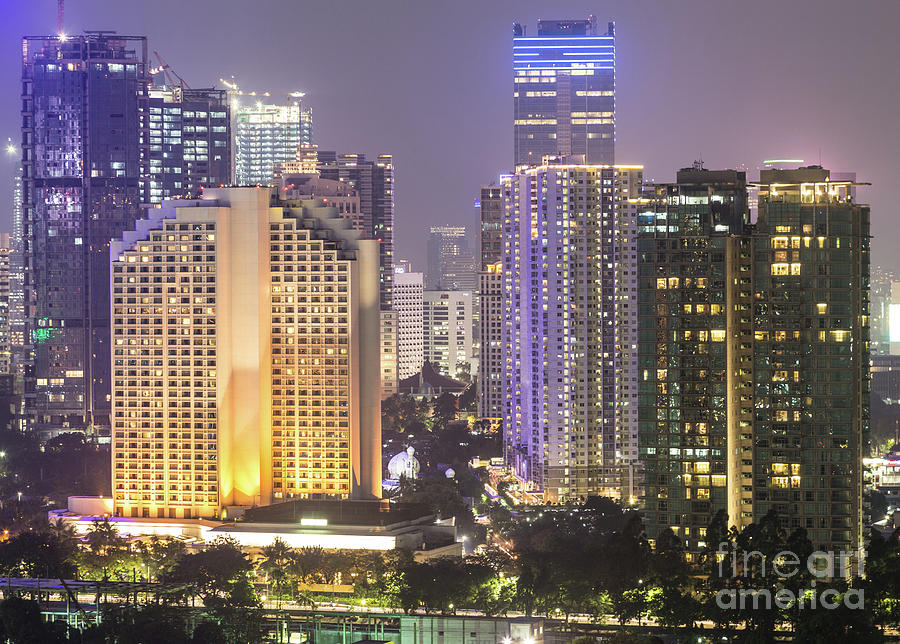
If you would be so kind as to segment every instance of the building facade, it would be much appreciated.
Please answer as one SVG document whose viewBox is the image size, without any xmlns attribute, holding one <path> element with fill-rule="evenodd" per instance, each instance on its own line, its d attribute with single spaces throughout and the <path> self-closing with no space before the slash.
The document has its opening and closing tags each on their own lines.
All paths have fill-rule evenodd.
<svg viewBox="0 0 900 644">
<path fill-rule="evenodd" d="M 146 38 L 90 31 L 81 36 L 27 37 L 23 40 L 22 107 L 23 218 L 26 332 L 33 347 L 33 363 L 25 379 L 26 402 L 33 427 L 43 436 L 65 431 L 94 430 L 103 433 L 109 429 L 110 392 L 109 243 L 139 220 L 149 171 L 148 144 L 148 78 Z"/>
<path fill-rule="evenodd" d="M 373 160 L 367 160 L 363 153 L 339 154 L 328 151 L 318 151 L 314 158 L 320 178 L 345 182 L 356 191 L 359 198 L 359 210 L 358 225 L 364 237 L 379 242 L 379 284 L 382 315 L 381 354 L 382 391 L 384 398 L 397 392 L 397 320 L 393 305 L 394 246 L 393 238 L 394 222 L 394 196 L 393 189 L 394 175 L 392 155 L 379 155 Z M 307 156 L 306 163 L 313 163 L 308 147 L 297 152 L 299 157 Z"/>
<path fill-rule="evenodd" d="M 647 533 L 650 539 L 669 526 L 695 551 L 705 546 L 705 529 L 715 512 L 725 509 L 731 524 L 742 528 L 774 510 L 790 531 L 802 527 L 818 549 L 851 551 L 861 547 L 861 450 L 868 432 L 869 378 L 868 302 L 869 252 L 869 209 L 854 202 L 855 181 L 835 178 L 824 168 L 812 166 L 793 170 L 763 170 L 758 186 L 758 220 L 752 227 L 742 224 L 740 172 L 707 173 L 708 179 L 678 177 L 678 185 L 663 187 L 652 215 L 642 216 L 640 248 L 640 455 L 646 466 Z"/>
<path fill-rule="evenodd" d="M 504 318 L 502 262 L 498 262 L 479 272 L 479 286 L 478 295 L 479 307 L 477 324 L 479 341 L 478 378 L 478 413 L 480 418 L 499 423 L 502 415 L 503 388 L 502 384 L 503 364 L 503 322 Z"/>
<path fill-rule="evenodd" d="M 181 518 L 220 517 L 229 507 L 263 505 L 289 498 L 379 498 L 381 489 L 380 382 L 378 371 L 379 302 L 377 277 L 378 249 L 376 241 L 360 240 L 336 211 L 319 200 L 273 203 L 270 188 L 205 189 L 203 200 L 167 202 L 112 247 L 114 373 L 112 462 L 115 513 L 120 516 Z"/>
<path fill-rule="evenodd" d="M 637 452 L 633 441 L 636 395 L 634 341 L 636 330 L 636 284 L 635 215 L 627 201 L 640 196 L 642 177 L 641 167 L 570 164 L 560 158 L 556 163 L 522 170 L 504 180 L 503 329 L 502 418 L 506 461 L 525 485 L 552 501 L 576 500 L 590 495 L 629 496 L 630 466 Z"/>
<path fill-rule="evenodd" d="M 606 33 L 599 33 L 595 17 L 591 16 L 586 20 L 539 20 L 536 36 L 529 35 L 523 25 L 513 24 L 513 42 L 514 166 L 540 165 L 544 156 L 581 154 L 589 164 L 610 164 L 614 162 L 615 132 L 615 23 L 609 23 Z"/>
<path fill-rule="evenodd" d="M 676 183 L 647 186 L 639 224 L 638 255 L 639 264 L 638 425 L 639 458 L 644 468 L 645 526 L 651 539 L 668 527 L 673 527 L 692 549 L 704 540 L 711 516 L 727 507 L 729 364 L 728 322 L 740 324 L 740 318 L 729 317 L 728 282 L 737 276 L 745 293 L 750 290 L 749 275 L 731 275 L 729 257 L 742 251 L 740 239 L 749 223 L 746 174 L 740 171 L 705 171 L 699 168 L 678 171 Z"/>
<path fill-rule="evenodd" d="M 231 184 L 231 129 L 230 108 L 226 90 L 206 89 L 193 90 L 179 87 L 151 86 L 149 93 L 149 134 L 150 174 L 147 203 L 157 204 L 166 199 L 199 197 L 203 188 Z"/>
<path fill-rule="evenodd" d="M 293 93 L 284 104 L 269 104 L 260 101 L 246 105 L 234 104 L 234 183 L 240 186 L 274 186 L 275 172 L 279 164 L 296 161 L 299 145 L 312 145 L 312 119 L 310 110 L 302 105 L 302 93 Z"/>
<path fill-rule="evenodd" d="M 424 274 L 415 272 L 396 272 L 394 276 L 394 306 L 397 317 L 397 351 L 398 376 L 401 381 L 420 372 L 424 361 L 423 331 L 424 327 Z"/>
<path fill-rule="evenodd" d="M 475 374 L 472 343 L 473 331 L 473 294 L 469 291 L 448 291 L 426 290 L 423 293 L 423 346 L 424 360 L 432 364 L 436 371 L 449 377 L 459 379 L 464 373 Z"/>
<path fill-rule="evenodd" d="M 431 290 L 453 290 L 474 291 L 476 286 L 476 268 L 475 259 L 470 247 L 466 228 L 462 226 L 431 226 L 427 243 L 428 265 L 426 275 L 426 287 Z"/>
</svg>

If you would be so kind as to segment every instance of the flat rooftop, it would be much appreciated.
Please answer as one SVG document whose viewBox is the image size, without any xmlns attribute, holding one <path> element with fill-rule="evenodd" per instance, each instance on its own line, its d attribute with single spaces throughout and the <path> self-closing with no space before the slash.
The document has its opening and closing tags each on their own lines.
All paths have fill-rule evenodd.
<svg viewBox="0 0 900 644">
<path fill-rule="evenodd" d="M 281 503 L 248 509 L 236 526 L 243 522 L 272 524 L 285 523 L 296 524 L 302 520 L 325 520 L 329 526 L 364 526 L 383 527 L 433 517 L 435 513 L 425 504 L 395 503 L 385 500 L 291 500 Z"/>
</svg>

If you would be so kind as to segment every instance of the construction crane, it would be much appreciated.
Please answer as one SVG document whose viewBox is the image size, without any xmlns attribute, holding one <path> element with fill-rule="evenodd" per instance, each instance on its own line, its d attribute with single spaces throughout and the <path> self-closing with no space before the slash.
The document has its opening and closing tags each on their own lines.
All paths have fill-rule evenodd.
<svg viewBox="0 0 900 644">
<path fill-rule="evenodd" d="M 180 87 L 183 89 L 191 89 L 189 85 L 162 59 L 158 51 L 154 50 L 153 53 L 157 60 L 159 65 L 150 69 L 150 73 L 152 76 L 161 72 L 164 73 L 169 85 L 173 87 Z M 173 76 L 178 79 L 178 83 L 175 82 Z"/>
</svg>

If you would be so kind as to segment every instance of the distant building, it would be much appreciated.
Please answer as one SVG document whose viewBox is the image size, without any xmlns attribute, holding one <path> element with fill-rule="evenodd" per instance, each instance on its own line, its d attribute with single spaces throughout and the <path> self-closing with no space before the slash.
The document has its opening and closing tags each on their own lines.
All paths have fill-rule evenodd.
<svg viewBox="0 0 900 644">
<path fill-rule="evenodd" d="M 279 164 L 296 161 L 299 145 L 313 145 L 311 111 L 302 105 L 302 93 L 293 93 L 284 104 L 266 103 L 259 101 L 245 105 L 234 104 L 234 183 L 240 186 L 274 186 L 276 169 Z"/>
<path fill-rule="evenodd" d="M 479 270 L 484 271 L 490 266 L 502 261 L 503 247 L 502 227 L 504 215 L 502 187 L 491 185 L 481 187 L 479 203 L 480 227 L 480 244 L 481 260 Z"/>
<path fill-rule="evenodd" d="M 394 204 L 393 197 L 393 165 L 391 155 L 380 155 L 373 161 L 366 160 L 365 154 L 339 154 L 327 151 L 319 151 L 315 146 L 303 145 L 296 151 L 296 161 L 279 164 L 277 174 L 283 197 L 291 199 L 323 198 L 336 207 L 344 218 L 349 220 L 365 239 L 377 240 L 379 247 L 379 295 L 382 314 L 381 351 L 382 395 L 386 397 L 396 392 L 397 382 L 397 320 L 392 301 L 394 268 L 393 251 Z"/>
<path fill-rule="evenodd" d="M 149 203 L 158 204 L 164 199 L 199 197 L 203 188 L 231 184 L 231 131 L 230 110 L 226 90 L 181 88 L 151 86 L 149 93 L 149 148 L 150 156 Z"/>
<path fill-rule="evenodd" d="M 394 306 L 397 317 L 397 352 L 398 376 L 401 381 L 419 372 L 424 362 L 423 330 L 424 326 L 424 277 L 422 273 L 394 273 Z"/>
<path fill-rule="evenodd" d="M 447 290 L 474 291 L 476 287 L 476 272 L 475 259 L 469 245 L 466 228 L 462 226 L 432 226 L 430 230 L 427 244 L 428 268 L 426 275 L 426 288 L 430 290 Z"/>
<path fill-rule="evenodd" d="M 873 267 L 870 284 L 871 300 L 870 309 L 871 331 L 871 340 L 870 344 L 872 356 L 883 355 L 891 353 L 891 311 L 894 310 L 894 342 L 900 342 L 900 297 L 894 298 L 894 284 L 900 282 L 894 272 L 880 267 Z"/>
<path fill-rule="evenodd" d="M 401 381 L 398 389 L 400 394 L 410 395 L 417 398 L 431 398 L 446 393 L 457 395 L 462 393 L 470 385 L 465 382 L 451 378 L 438 372 L 430 362 L 425 362 L 419 372 Z"/>
<path fill-rule="evenodd" d="M 432 364 L 437 371 L 453 378 L 459 378 L 463 371 L 469 375 L 474 375 L 472 342 L 473 332 L 472 301 L 472 291 L 447 291 L 425 290 L 423 294 L 423 346 L 424 360 Z"/>
<path fill-rule="evenodd" d="M 538 20 L 537 34 L 529 34 L 523 25 L 513 24 L 513 45 L 514 165 L 540 165 L 544 156 L 584 155 L 588 164 L 610 164 L 614 163 L 615 133 L 615 24 L 610 22 L 605 33 L 598 31 L 595 17 L 591 16 L 586 20 Z"/>
<path fill-rule="evenodd" d="M 900 404 L 900 355 L 872 355 L 871 380 L 871 390 L 873 395 L 887 404 Z"/>
<path fill-rule="evenodd" d="M 33 346 L 33 364 L 25 373 L 25 392 L 31 426 L 42 438 L 66 431 L 89 431 L 99 436 L 109 431 L 110 389 L 109 241 L 135 226 L 147 197 L 149 169 L 148 76 L 147 43 L 145 37 L 123 36 L 108 32 L 88 32 L 83 35 L 24 38 L 22 78 L 23 230 L 26 342 Z"/>
<path fill-rule="evenodd" d="M 378 244 L 361 239 L 324 199 L 293 203 L 273 201 L 270 188 L 205 189 L 203 200 L 166 202 L 112 247 L 114 368 L 112 457 L 115 512 L 121 516 L 185 519 L 215 517 L 231 506 L 267 505 L 278 499 L 380 498 L 381 471 L 378 273 Z"/>
<path fill-rule="evenodd" d="M 499 422 L 502 416 L 503 400 L 503 336 L 504 318 L 502 262 L 498 262 L 479 273 L 479 314 L 478 325 L 479 329 L 478 392 L 478 413 L 481 418 Z"/>
<path fill-rule="evenodd" d="M 629 200 L 640 196 L 643 170 L 638 166 L 581 165 L 562 158 L 550 164 L 524 170 L 503 179 L 505 210 L 503 236 L 507 243 L 503 256 L 502 417 L 506 461 L 529 489 L 540 491 L 548 501 L 566 501 L 601 495 L 632 500 L 634 481 L 636 405 L 636 309 L 636 213 L 629 208 Z"/>
</svg>

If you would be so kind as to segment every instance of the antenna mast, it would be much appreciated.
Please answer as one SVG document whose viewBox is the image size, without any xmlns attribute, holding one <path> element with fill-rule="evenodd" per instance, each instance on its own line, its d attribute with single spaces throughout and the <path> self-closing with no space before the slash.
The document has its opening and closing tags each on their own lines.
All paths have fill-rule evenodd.
<svg viewBox="0 0 900 644">
<path fill-rule="evenodd" d="M 58 34 L 60 35 L 64 34 L 64 0 L 58 0 Z"/>
</svg>

